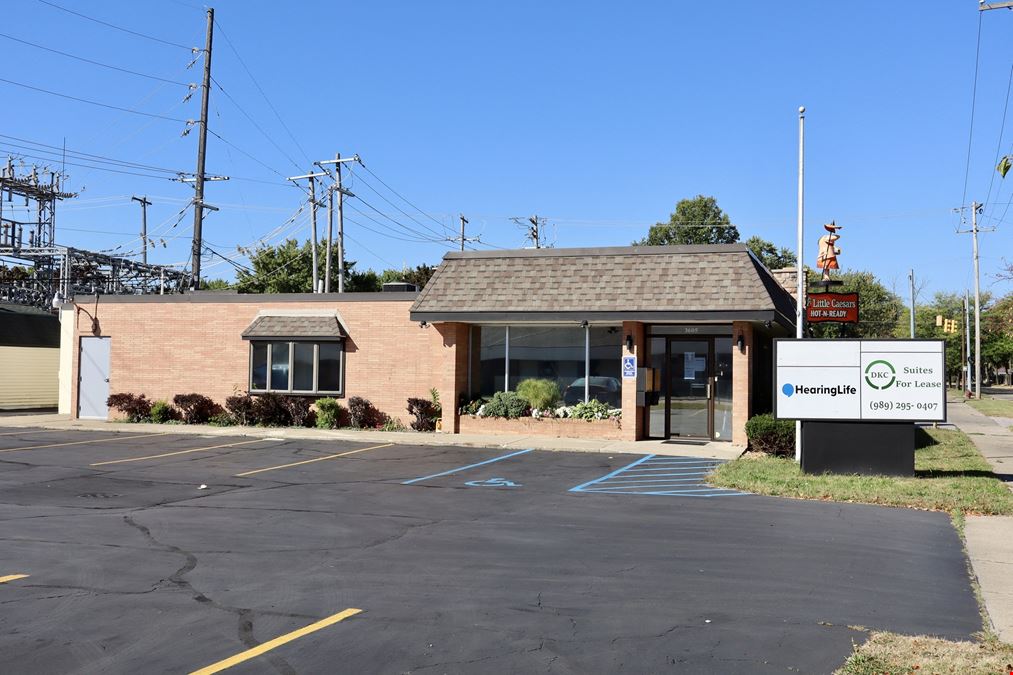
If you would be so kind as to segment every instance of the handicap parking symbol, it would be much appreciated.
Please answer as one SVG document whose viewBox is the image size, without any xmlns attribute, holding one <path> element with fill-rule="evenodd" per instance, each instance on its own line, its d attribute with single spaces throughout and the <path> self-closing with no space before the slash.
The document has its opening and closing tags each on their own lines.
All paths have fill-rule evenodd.
<svg viewBox="0 0 1013 675">
<path fill-rule="evenodd" d="M 506 479 L 498 477 L 495 477 L 484 480 L 469 481 L 465 483 L 466 486 L 473 487 L 521 487 L 522 485 Z"/>
</svg>

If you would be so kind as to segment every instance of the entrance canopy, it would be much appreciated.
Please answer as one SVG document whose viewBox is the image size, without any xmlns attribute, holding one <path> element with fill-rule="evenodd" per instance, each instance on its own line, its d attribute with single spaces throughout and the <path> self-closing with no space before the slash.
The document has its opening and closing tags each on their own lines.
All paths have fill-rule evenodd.
<svg viewBox="0 0 1013 675">
<path fill-rule="evenodd" d="M 715 322 L 734 321 L 769 322 L 794 329 L 795 300 L 743 244 L 723 245 L 651 246 L 464 252 L 449 252 L 411 309 L 411 320 L 434 322 L 550 322 L 568 321 Z"/>
</svg>

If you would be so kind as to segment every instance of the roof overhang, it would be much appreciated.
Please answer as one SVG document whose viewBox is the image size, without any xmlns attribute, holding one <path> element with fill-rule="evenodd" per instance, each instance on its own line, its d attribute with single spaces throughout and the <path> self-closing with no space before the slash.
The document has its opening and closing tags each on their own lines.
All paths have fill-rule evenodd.
<svg viewBox="0 0 1013 675">
<path fill-rule="evenodd" d="M 529 311 L 509 312 L 480 311 L 436 312 L 417 311 L 409 313 L 411 320 L 433 323 L 445 322 L 482 323 L 526 323 L 605 322 L 633 321 L 647 323 L 675 322 L 686 323 L 708 322 L 713 323 L 740 321 L 777 323 L 786 327 L 794 327 L 793 321 L 776 310 L 714 310 L 710 311 L 640 311 L 534 312 Z"/>
<path fill-rule="evenodd" d="M 289 311 L 260 311 L 254 321 L 242 332 L 242 340 L 273 340 L 322 342 L 343 340 L 348 336 L 337 312 Z"/>
</svg>

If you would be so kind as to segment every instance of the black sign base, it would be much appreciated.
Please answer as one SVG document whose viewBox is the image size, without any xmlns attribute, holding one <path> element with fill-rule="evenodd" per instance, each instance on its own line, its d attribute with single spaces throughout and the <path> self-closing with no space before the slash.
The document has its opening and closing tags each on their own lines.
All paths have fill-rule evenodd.
<svg viewBox="0 0 1013 675">
<path fill-rule="evenodd" d="M 873 422 L 804 422 L 802 424 L 802 445 L 801 468 L 804 473 L 817 474 L 824 473 L 845 474 L 914 476 L 915 425 L 911 423 Z"/>
</svg>

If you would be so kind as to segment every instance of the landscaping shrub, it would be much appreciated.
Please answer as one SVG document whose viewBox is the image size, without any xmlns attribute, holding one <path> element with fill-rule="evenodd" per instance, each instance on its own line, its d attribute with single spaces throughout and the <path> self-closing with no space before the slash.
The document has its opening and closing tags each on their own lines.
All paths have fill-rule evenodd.
<svg viewBox="0 0 1013 675">
<path fill-rule="evenodd" d="M 285 404 L 288 410 L 292 425 L 297 426 L 310 426 L 306 423 L 311 419 L 311 403 L 309 399 L 302 397 L 285 397 Z"/>
<path fill-rule="evenodd" d="M 273 393 L 265 393 L 254 398 L 250 418 L 251 423 L 263 426 L 290 426 L 292 422 L 292 415 L 289 405 L 283 396 Z"/>
<path fill-rule="evenodd" d="M 487 403 L 487 400 L 483 398 L 479 398 L 471 401 L 463 403 L 460 409 L 460 413 L 463 414 L 476 415 L 485 403 Z"/>
<path fill-rule="evenodd" d="M 407 429 L 399 418 L 391 418 L 391 417 L 384 415 L 384 420 L 379 430 L 393 432 L 403 432 Z"/>
<path fill-rule="evenodd" d="M 237 394 L 226 398 L 225 407 L 232 416 L 237 424 L 244 425 L 256 424 L 253 418 L 254 404 L 254 399 L 248 394 Z"/>
<path fill-rule="evenodd" d="M 527 401 L 519 397 L 517 393 L 511 391 L 509 392 L 496 392 L 493 397 L 484 407 L 483 416 L 492 417 L 500 417 L 513 419 L 528 415 L 530 409 Z"/>
<path fill-rule="evenodd" d="M 369 400 L 357 396 L 349 398 L 348 405 L 348 410 L 352 427 L 361 428 L 377 428 L 383 425 L 387 420 L 387 416 L 378 410 Z"/>
<path fill-rule="evenodd" d="M 596 399 L 593 399 L 587 402 L 581 402 L 574 405 L 570 408 L 569 416 L 576 419 L 595 420 L 605 419 L 614 416 L 610 414 L 613 409 L 607 404 Z"/>
<path fill-rule="evenodd" d="M 151 403 L 144 394 L 136 395 L 128 393 L 117 393 L 109 396 L 106 403 L 108 407 L 118 410 L 126 415 L 129 422 L 143 422 L 149 419 L 151 412 Z"/>
<path fill-rule="evenodd" d="M 539 379 L 531 378 L 523 380 L 517 385 L 516 392 L 518 396 L 526 401 L 533 409 L 544 410 L 550 408 L 562 398 L 559 386 L 555 381 L 547 379 Z"/>
<path fill-rule="evenodd" d="M 179 394 L 173 397 L 173 402 L 180 412 L 184 423 L 189 424 L 206 424 L 213 417 L 223 412 L 222 407 L 209 398 L 200 394 L 191 393 L 189 394 Z"/>
<path fill-rule="evenodd" d="M 315 402 L 316 412 L 316 418 L 315 423 L 318 428 L 329 429 L 333 429 L 349 425 L 350 422 L 348 412 L 336 399 L 330 397 L 319 399 Z"/>
<path fill-rule="evenodd" d="M 235 418 L 227 412 L 223 411 L 214 415 L 209 419 L 208 424 L 211 426 L 221 427 L 232 426 L 236 424 Z"/>
<path fill-rule="evenodd" d="M 750 449 L 772 455 L 793 455 L 795 447 L 795 426 L 793 422 L 788 420 L 777 420 L 769 413 L 755 416 L 746 421 L 745 429 L 749 442 Z"/>
<path fill-rule="evenodd" d="M 162 400 L 157 400 L 151 404 L 150 411 L 150 417 L 152 422 L 162 424 L 179 419 L 179 413 L 168 401 Z"/>
<path fill-rule="evenodd" d="M 407 398 L 407 411 L 416 418 L 410 425 L 413 430 L 427 432 L 434 431 L 436 427 L 436 422 L 439 418 L 441 413 L 439 405 L 430 400 L 421 398 Z"/>
</svg>

